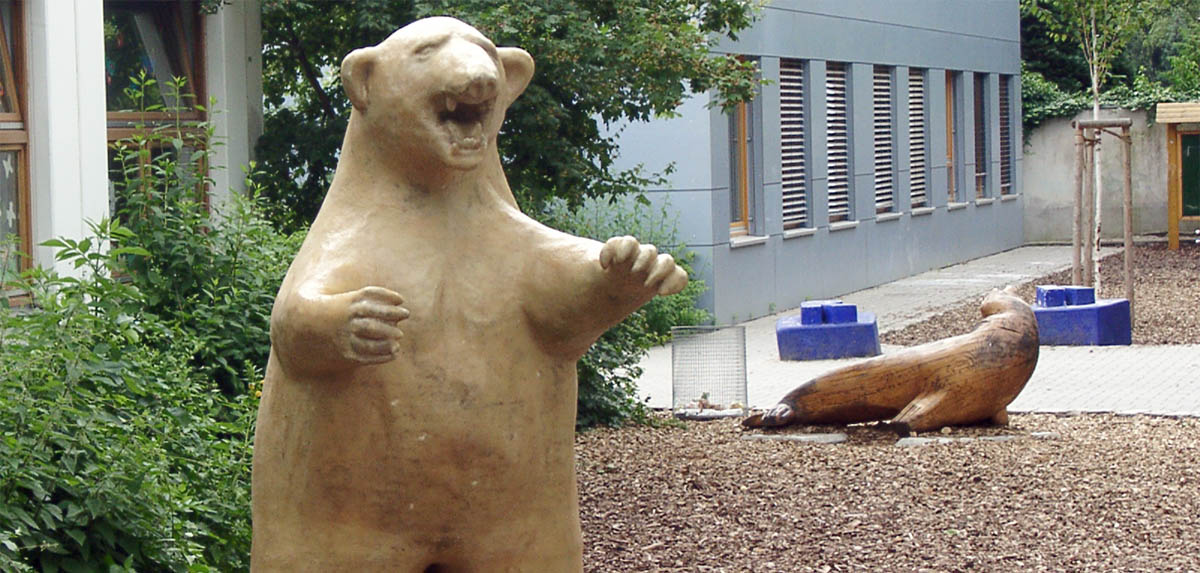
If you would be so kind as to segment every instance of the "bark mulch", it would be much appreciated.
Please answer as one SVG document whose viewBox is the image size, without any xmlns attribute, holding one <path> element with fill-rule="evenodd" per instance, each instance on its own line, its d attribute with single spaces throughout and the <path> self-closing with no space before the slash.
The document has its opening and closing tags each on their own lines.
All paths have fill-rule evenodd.
<svg viewBox="0 0 1200 573">
<path fill-rule="evenodd" d="M 781 571 L 1200 571 L 1200 420 L 1144 416 L 1014 414 L 1008 427 L 947 428 L 926 437 L 1014 436 L 1010 441 L 959 440 L 953 443 L 915 447 L 896 446 L 896 435 L 877 425 L 794 428 L 784 432 L 848 432 L 849 441 L 836 445 L 745 440 L 737 420 L 593 430 L 579 434 L 576 443 L 586 571 Z M 1200 344 L 1200 247 L 1189 244 L 1174 254 L 1158 244 L 1136 247 L 1136 344 Z M 887 335 L 886 344 L 915 344 L 971 330 L 979 317 L 976 300 L 927 321 Z M 1120 257 L 1109 257 L 1104 263 L 1102 297 L 1122 296 Z M 1070 274 L 1034 281 L 1038 284 L 1066 284 Z M 1018 292 L 1032 301 L 1033 283 Z"/>
<path fill-rule="evenodd" d="M 682 427 L 601 429 L 580 434 L 577 445 L 586 571 L 1167 571 L 1200 570 L 1200 420 L 1098 415 L 1063 417 L 1030 414 L 1013 416 L 1008 429 L 955 429 L 952 436 L 981 432 L 1019 435 L 1015 441 L 977 441 L 915 447 L 897 447 L 894 434 L 868 426 L 852 427 L 850 442 L 833 445 L 747 441 L 736 421 L 692 422 Z M 1058 438 L 1033 438 L 1031 432 L 1054 432 Z"/>
</svg>

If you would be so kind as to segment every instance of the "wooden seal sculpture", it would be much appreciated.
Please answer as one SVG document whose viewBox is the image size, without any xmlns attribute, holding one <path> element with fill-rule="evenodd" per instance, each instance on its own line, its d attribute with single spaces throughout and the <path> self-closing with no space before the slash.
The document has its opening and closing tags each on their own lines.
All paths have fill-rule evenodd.
<svg viewBox="0 0 1200 573">
<path fill-rule="evenodd" d="M 784 397 L 780 403 L 765 413 L 753 415 L 742 422 L 749 428 L 782 426 L 792 424 L 845 424 L 890 419 L 891 426 L 902 434 L 990 420 L 999 424 L 1007 424 L 1006 407 L 1022 390 L 1035 369 L 1039 348 L 1036 318 L 1030 306 L 1008 291 L 994 291 L 984 298 L 981 311 L 984 318 L 972 332 L 874 358 L 824 374 L 801 385 Z"/>
<path fill-rule="evenodd" d="M 501 168 L 496 142 L 505 110 L 533 77 L 533 58 L 518 48 L 499 48 L 469 25 L 447 17 L 412 22 L 378 45 L 354 51 L 345 58 L 340 73 L 353 107 L 332 187 L 280 289 L 271 319 L 272 349 L 259 411 L 253 465 L 253 570 L 258 571 L 378 571 L 412 573 L 475 571 L 561 572 L 582 570 L 573 440 L 577 393 L 576 362 L 602 333 L 657 294 L 671 294 L 684 288 L 688 276 L 670 257 L 627 236 L 600 243 L 548 229 L 519 212 Z"/>
</svg>

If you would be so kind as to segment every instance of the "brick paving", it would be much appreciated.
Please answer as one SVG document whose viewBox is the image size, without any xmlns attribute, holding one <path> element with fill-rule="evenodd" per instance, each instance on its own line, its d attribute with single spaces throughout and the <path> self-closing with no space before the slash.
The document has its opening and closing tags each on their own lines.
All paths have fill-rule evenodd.
<svg viewBox="0 0 1200 573">
<path fill-rule="evenodd" d="M 1037 368 L 1027 386 L 1009 408 L 1015 412 L 1105 412 L 1137 414 L 1200 416 L 1200 345 L 1167 346 L 1042 347 Z M 1025 247 L 846 295 L 841 298 L 877 314 L 880 332 L 902 327 L 951 306 L 1007 284 L 1020 283 L 1070 266 L 1070 247 Z M 748 404 L 753 407 L 768 407 L 800 383 L 833 368 L 852 363 L 854 359 L 801 362 L 779 361 L 773 328 L 777 315 L 742 323 L 746 329 L 747 383 Z M 654 408 L 669 408 L 672 402 L 670 345 L 653 349 L 641 365 L 645 373 L 639 380 L 639 396 Z M 884 347 L 885 353 L 896 349 Z"/>
</svg>

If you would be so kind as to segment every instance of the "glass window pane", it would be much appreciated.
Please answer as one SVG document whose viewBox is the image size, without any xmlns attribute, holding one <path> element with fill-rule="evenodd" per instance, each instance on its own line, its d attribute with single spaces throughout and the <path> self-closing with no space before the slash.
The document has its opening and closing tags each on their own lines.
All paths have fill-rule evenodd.
<svg viewBox="0 0 1200 573">
<path fill-rule="evenodd" d="M 17 87 L 15 79 L 16 75 L 13 66 L 14 56 L 16 52 L 14 22 L 14 8 L 12 0 L 0 0 L 0 31 L 3 35 L 3 44 L 0 48 L 0 113 L 12 113 L 17 111 Z"/>
<path fill-rule="evenodd" d="M 18 152 L 14 150 L 0 151 L 0 246 L 0 266 L 0 275 L 5 283 L 19 273 L 21 260 L 14 250 L 19 251 L 20 243 L 7 241 L 10 236 L 19 236 L 22 229 L 19 178 L 20 161 Z"/>
<path fill-rule="evenodd" d="M 108 111 L 139 110 L 161 105 L 170 110 L 193 102 L 180 100 L 168 85 L 176 78 L 189 78 L 192 74 L 188 67 L 192 60 L 190 36 L 184 26 L 181 11 L 189 8 L 192 3 L 140 3 L 106 2 L 104 22 L 105 48 L 105 65 Z M 154 83 L 144 89 L 144 101 L 138 101 L 126 92 L 135 86 L 132 80 L 142 75 Z M 191 85 L 184 85 L 183 93 L 191 93 Z"/>
</svg>

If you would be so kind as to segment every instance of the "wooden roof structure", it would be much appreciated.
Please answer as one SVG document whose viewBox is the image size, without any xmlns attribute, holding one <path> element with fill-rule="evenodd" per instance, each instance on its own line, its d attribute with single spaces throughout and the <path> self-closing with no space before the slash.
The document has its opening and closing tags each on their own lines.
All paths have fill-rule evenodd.
<svg viewBox="0 0 1200 573">
<path fill-rule="evenodd" d="M 1157 104 L 1156 122 L 1165 124 L 1188 123 L 1200 123 L 1200 102 L 1186 102 L 1182 103 L 1161 103 Z"/>
<path fill-rule="evenodd" d="M 1200 102 L 1184 102 L 1182 103 L 1157 103 L 1156 122 L 1166 125 L 1167 131 L 1167 154 L 1168 168 L 1167 172 L 1168 248 L 1176 251 L 1179 247 L 1179 229 L 1181 220 L 1200 220 L 1200 216 L 1183 214 L 1183 178 L 1182 135 L 1200 133 Z"/>
</svg>

